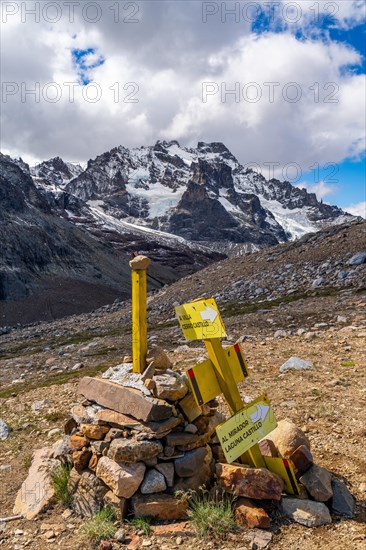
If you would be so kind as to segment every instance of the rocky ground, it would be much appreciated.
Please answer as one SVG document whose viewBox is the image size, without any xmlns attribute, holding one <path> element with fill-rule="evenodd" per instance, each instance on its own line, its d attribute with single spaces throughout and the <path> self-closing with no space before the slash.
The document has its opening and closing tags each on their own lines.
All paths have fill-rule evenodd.
<svg viewBox="0 0 366 550">
<path fill-rule="evenodd" d="M 283 245 L 246 257 L 223 261 L 149 296 L 149 340 L 165 347 L 176 369 L 182 370 L 207 357 L 202 342 L 185 343 L 171 306 L 198 297 L 216 295 L 228 332 L 226 345 L 240 339 L 251 370 L 251 377 L 240 385 L 241 394 L 247 401 L 266 391 L 278 419 L 289 418 L 304 430 L 310 440 L 315 462 L 344 479 L 357 501 L 355 519 L 335 517 L 333 525 L 310 529 L 284 518 L 276 509 L 272 511 L 270 549 L 362 549 L 366 545 L 365 382 L 365 353 L 366 320 L 365 263 L 352 265 L 351 259 L 363 249 L 365 224 L 356 224 L 349 227 L 335 228 L 289 245 Z M 16 494 L 27 473 L 33 450 L 52 443 L 59 438 L 63 422 L 69 415 L 72 404 L 77 402 L 76 385 L 80 376 L 93 375 L 121 362 L 123 355 L 130 353 L 130 304 L 118 302 L 94 312 L 57 321 L 4 331 L 1 340 L 0 384 L 0 416 L 12 429 L 10 436 L 0 443 L 0 517 L 11 516 Z M 5 549 L 88 548 L 88 544 L 80 535 L 81 520 L 57 505 L 33 522 L 19 520 L 0 524 L 0 543 Z M 127 526 L 130 547 L 173 548 L 254 548 L 250 537 L 261 535 L 245 528 L 221 543 L 197 538 L 188 521 L 176 524 L 155 526 L 153 535 L 148 537 Z M 293 355 L 313 362 L 313 369 L 280 373 L 278 368 Z M 221 402 L 222 412 L 227 412 L 225 404 Z M 115 543 L 115 548 L 123 548 L 123 544 Z"/>
</svg>

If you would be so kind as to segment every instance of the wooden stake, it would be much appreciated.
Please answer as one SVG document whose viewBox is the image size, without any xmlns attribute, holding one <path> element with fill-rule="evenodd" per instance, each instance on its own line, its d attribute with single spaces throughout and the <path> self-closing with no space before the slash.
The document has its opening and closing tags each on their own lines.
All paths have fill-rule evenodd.
<svg viewBox="0 0 366 550">
<path fill-rule="evenodd" d="M 146 307 L 147 284 L 146 281 L 146 270 L 151 261 L 146 256 L 138 256 L 129 262 L 132 270 L 132 346 L 133 368 L 133 372 L 137 373 L 141 373 L 146 369 L 147 345 L 147 330 Z"/>
</svg>

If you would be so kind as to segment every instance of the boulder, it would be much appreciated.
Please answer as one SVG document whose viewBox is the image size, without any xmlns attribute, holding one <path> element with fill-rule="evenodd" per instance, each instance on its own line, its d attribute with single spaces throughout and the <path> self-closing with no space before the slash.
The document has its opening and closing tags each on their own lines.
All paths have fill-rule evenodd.
<svg viewBox="0 0 366 550">
<path fill-rule="evenodd" d="M 272 441 L 282 457 L 286 458 L 290 458 L 291 455 L 299 446 L 304 445 L 310 449 L 310 443 L 304 432 L 300 429 L 292 422 L 286 419 L 278 422 L 278 424 L 276 428 L 265 437 L 267 439 Z"/>
<path fill-rule="evenodd" d="M 212 453 L 211 449 L 208 445 L 204 448 L 206 449 L 206 454 L 203 462 L 198 470 L 192 475 L 188 477 L 179 477 L 174 487 L 175 491 L 186 491 L 190 490 L 197 491 L 201 487 L 209 485 L 213 474 L 212 465 Z"/>
<path fill-rule="evenodd" d="M 350 518 L 354 517 L 355 502 L 354 498 L 346 486 L 344 482 L 337 478 L 332 477 L 332 488 L 333 492 L 332 505 L 332 511 Z"/>
<path fill-rule="evenodd" d="M 51 474 L 53 469 L 60 466 L 60 461 L 51 458 L 52 452 L 52 448 L 43 448 L 34 451 L 33 458 L 27 477 L 21 486 L 17 494 L 13 512 L 16 515 L 22 515 L 28 520 L 32 520 L 41 512 L 53 502 L 55 494 Z"/>
<path fill-rule="evenodd" d="M 188 392 L 188 387 L 183 377 L 179 375 L 179 374 L 169 370 L 162 374 L 154 375 L 153 380 L 155 383 L 154 395 L 160 399 L 165 399 L 169 401 L 176 401 L 183 398 Z"/>
<path fill-rule="evenodd" d="M 86 437 L 84 436 L 74 434 L 70 436 L 69 441 L 69 445 L 71 450 L 74 451 L 81 450 L 88 445 L 88 441 Z"/>
<path fill-rule="evenodd" d="M 202 409 L 197 405 L 192 393 L 188 393 L 179 403 L 178 406 L 189 421 L 192 422 L 202 415 Z"/>
<path fill-rule="evenodd" d="M 84 377 L 80 382 L 78 388 L 78 393 L 82 395 L 87 399 L 114 411 L 130 415 L 139 420 L 146 421 L 160 421 L 172 417 L 174 411 L 173 407 L 164 401 L 143 395 L 137 390 L 114 383 L 107 380 L 88 377 Z"/>
<path fill-rule="evenodd" d="M 161 494 L 147 495 L 137 495 L 132 498 L 132 506 L 135 516 L 142 517 L 151 517 L 157 520 L 165 521 L 166 520 L 170 521 L 187 519 L 188 515 L 188 505 L 187 501 L 179 499 L 171 495 L 160 493 Z"/>
<path fill-rule="evenodd" d="M 259 448 L 262 455 L 262 456 L 273 457 L 278 457 L 279 455 L 278 451 L 273 441 L 272 441 L 268 439 L 264 439 L 259 442 Z"/>
<path fill-rule="evenodd" d="M 305 487 L 311 496 L 317 501 L 321 502 L 325 502 L 329 500 L 333 496 L 332 485 L 332 477 L 330 473 L 323 468 L 319 466 L 314 464 L 307 472 L 300 477 L 300 481 Z"/>
<path fill-rule="evenodd" d="M 284 488 L 284 482 L 279 476 L 263 468 L 259 469 L 243 466 L 236 464 L 226 464 L 218 463 L 216 466 L 216 475 L 218 479 L 218 483 L 228 492 L 244 497 L 256 499 L 269 499 L 280 500 L 282 492 Z"/>
<path fill-rule="evenodd" d="M 73 495 L 73 507 L 74 511 L 83 517 L 91 517 L 103 507 L 104 501 L 103 499 L 108 489 L 101 480 L 96 477 L 93 472 L 86 470 L 81 475 L 77 485 L 75 493 Z"/>
<path fill-rule="evenodd" d="M 171 430 L 182 423 L 182 419 L 177 416 L 173 416 L 165 420 L 158 422 L 141 422 L 130 416 L 107 409 L 103 409 L 96 413 L 95 418 L 98 424 L 103 425 L 110 425 L 119 428 L 126 428 L 135 430 L 144 433 L 150 434 L 157 438 L 160 438 L 164 436 Z"/>
<path fill-rule="evenodd" d="M 356 266 L 361 265 L 366 262 L 366 253 L 365 251 L 361 251 L 352 256 L 348 262 L 347 261 L 348 265 L 352 266 Z"/>
<path fill-rule="evenodd" d="M 281 500 L 280 507 L 281 512 L 296 522 L 309 527 L 317 527 L 321 525 L 326 525 L 331 523 L 332 521 L 329 511 L 326 505 L 322 503 L 309 500 L 285 497 Z"/>
<path fill-rule="evenodd" d="M 132 464 L 119 464 L 107 457 L 101 457 L 98 463 L 96 471 L 96 476 L 104 482 L 113 492 L 118 497 L 130 498 L 138 489 L 144 477 L 146 467 L 144 463 L 140 462 Z"/>
<path fill-rule="evenodd" d="M 167 445 L 172 447 L 181 446 L 185 446 L 196 443 L 200 441 L 200 436 L 186 432 L 180 432 L 171 432 L 166 436 Z"/>
<path fill-rule="evenodd" d="M 311 361 L 306 361 L 298 357 L 294 356 L 293 356 L 284 363 L 282 365 L 279 370 L 282 373 L 287 371 L 288 370 L 306 370 L 311 369 L 313 365 Z"/>
<path fill-rule="evenodd" d="M 244 498 L 239 498 L 235 503 L 234 511 L 236 523 L 240 525 L 243 525 L 249 528 L 255 528 L 266 529 L 270 528 L 270 519 L 268 515 L 263 508 L 258 507 L 253 503 L 249 500 Z"/>
<path fill-rule="evenodd" d="M 112 440 L 108 453 L 108 457 L 118 462 L 135 463 L 151 459 L 155 457 L 163 451 L 163 445 L 158 441 L 138 440 L 135 438 L 117 438 Z"/>
<path fill-rule="evenodd" d="M 147 472 L 143 481 L 140 487 L 140 492 L 143 494 L 147 494 L 158 493 L 166 490 L 167 487 L 164 475 L 155 469 L 152 469 Z"/>
</svg>

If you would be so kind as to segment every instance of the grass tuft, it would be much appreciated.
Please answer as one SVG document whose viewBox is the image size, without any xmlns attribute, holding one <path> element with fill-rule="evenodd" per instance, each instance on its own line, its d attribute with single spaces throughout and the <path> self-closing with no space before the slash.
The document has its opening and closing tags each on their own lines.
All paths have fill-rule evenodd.
<svg viewBox="0 0 366 550">
<path fill-rule="evenodd" d="M 213 494 L 205 490 L 199 493 L 195 493 L 191 496 L 188 496 L 188 501 L 190 508 L 189 516 L 196 531 L 201 536 L 217 538 L 224 538 L 227 534 L 236 530 L 237 528 L 232 507 L 235 497 L 216 490 Z"/>
<path fill-rule="evenodd" d="M 70 509 L 72 501 L 72 496 L 68 488 L 68 484 L 70 476 L 71 466 L 68 464 L 63 464 L 52 472 L 51 476 L 55 492 L 55 496 L 56 500 L 64 505 Z"/>
<path fill-rule="evenodd" d="M 137 531 L 143 531 L 146 536 L 150 536 L 152 532 L 151 524 L 152 520 L 153 519 L 147 516 L 143 516 L 145 517 L 136 517 L 129 522 L 130 523 L 135 527 Z"/>
<path fill-rule="evenodd" d="M 117 526 L 114 524 L 115 518 L 115 514 L 108 506 L 104 506 L 103 508 L 94 515 L 92 519 L 91 519 L 85 523 L 81 530 L 82 535 L 89 540 L 92 544 L 96 544 L 104 539 L 109 539 L 113 537 L 117 530 Z"/>
</svg>

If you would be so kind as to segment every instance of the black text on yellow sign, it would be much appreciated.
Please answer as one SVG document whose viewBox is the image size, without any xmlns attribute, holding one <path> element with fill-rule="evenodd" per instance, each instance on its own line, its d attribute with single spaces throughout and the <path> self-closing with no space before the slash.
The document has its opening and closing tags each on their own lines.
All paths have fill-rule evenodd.
<svg viewBox="0 0 366 550">
<path fill-rule="evenodd" d="M 184 335 L 187 340 L 207 339 L 226 337 L 226 330 L 216 303 L 214 299 L 200 300 L 175 307 L 176 314 Z"/>
<path fill-rule="evenodd" d="M 263 394 L 225 422 L 221 424 L 215 429 L 226 459 L 230 463 L 234 461 L 241 456 L 276 427 L 277 423 L 266 394 Z"/>
<path fill-rule="evenodd" d="M 187 371 L 188 378 L 196 403 L 200 406 L 210 401 L 222 393 L 214 366 L 211 360 L 210 359 L 198 364 Z M 229 366 L 236 384 L 243 380 L 249 376 L 249 370 L 243 353 L 239 344 L 227 348 L 225 352 Z"/>
</svg>

